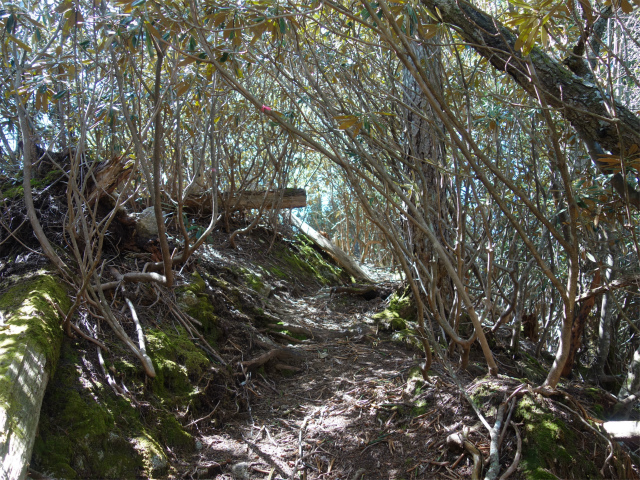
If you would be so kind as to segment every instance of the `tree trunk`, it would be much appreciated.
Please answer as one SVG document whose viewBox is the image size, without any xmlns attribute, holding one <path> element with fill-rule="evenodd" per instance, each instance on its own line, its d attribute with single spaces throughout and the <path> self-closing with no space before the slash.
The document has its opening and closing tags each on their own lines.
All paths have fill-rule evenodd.
<svg viewBox="0 0 640 480">
<path fill-rule="evenodd" d="M 609 296 L 614 294 L 611 292 L 605 292 L 602 297 L 600 312 L 600 318 L 598 332 L 597 355 L 594 370 L 596 375 L 603 375 L 604 371 L 609 355 L 611 343 L 612 317 L 612 308 Z M 611 282 L 612 270 L 615 264 L 615 257 L 613 252 L 614 246 L 609 246 L 609 250 L 605 253 L 606 257 L 606 266 L 604 274 L 605 279 L 604 284 L 607 285 Z M 602 229 L 601 235 L 607 236 L 606 230 Z"/>
<path fill-rule="evenodd" d="M 407 173 L 417 187 L 409 198 L 423 213 L 423 217 L 430 226 L 438 239 L 448 241 L 447 228 L 450 222 L 447 218 L 447 201 L 446 180 L 438 168 L 445 164 L 445 145 L 442 139 L 443 125 L 433 110 L 416 79 L 406 68 L 404 74 L 404 101 L 411 108 L 405 111 L 405 129 L 407 150 L 405 156 Z M 412 44 L 413 52 L 420 64 L 420 68 L 428 75 L 431 86 L 437 90 L 436 95 L 442 95 L 442 70 L 439 47 L 431 43 L 426 43 L 422 45 Z M 413 245 L 415 254 L 427 265 L 437 258 L 430 244 L 414 225 L 408 224 L 406 234 L 407 245 Z M 451 287 L 446 285 L 448 275 L 439 265 L 435 272 L 438 288 L 444 287 L 450 293 Z M 434 217 L 429 212 L 429 208 L 437 213 Z"/>
<path fill-rule="evenodd" d="M 423 221 L 428 224 L 438 240 L 446 246 L 448 222 L 446 209 L 447 201 L 446 180 L 438 168 L 445 164 L 445 144 L 442 137 L 443 125 L 426 96 L 416 76 L 415 71 L 424 72 L 430 85 L 440 97 L 442 93 L 442 70 L 440 49 L 435 42 L 429 41 L 421 44 L 410 43 L 415 72 L 405 68 L 403 72 L 403 100 L 410 107 L 404 110 L 406 145 L 404 170 L 414 186 L 409 195 L 409 199 L 421 213 Z M 429 269 L 432 280 L 429 291 L 423 301 L 430 306 L 431 313 L 442 322 L 447 322 L 448 318 L 442 318 L 439 312 L 445 312 L 445 317 L 450 309 L 454 298 L 452 284 L 444 265 L 425 235 L 416 225 L 406 220 L 404 232 L 404 243 L 409 246 L 413 246 L 413 255 L 424 267 Z M 430 346 L 427 341 L 424 318 L 419 318 L 423 346 L 430 365 Z M 413 271 L 417 285 L 427 283 L 420 273 Z"/>
<path fill-rule="evenodd" d="M 595 303 L 595 296 L 583 301 L 580 307 L 573 322 L 571 330 L 571 338 L 568 356 L 563 368 L 562 373 L 562 377 L 568 377 L 572 370 L 576 354 L 582 343 L 582 337 L 586 323 L 586 321 Z M 596 270 L 591 286 L 591 290 L 599 286 L 601 282 L 601 275 L 600 270 Z"/>
<path fill-rule="evenodd" d="M 608 151 L 615 155 L 621 154 L 620 145 L 640 145 L 640 118 L 622 104 L 609 105 L 610 97 L 601 95 L 599 87 L 592 82 L 575 74 L 567 67 L 544 53 L 541 49 L 534 47 L 526 58 L 515 47 L 518 34 L 505 26 L 496 19 L 463 0 L 421 0 L 422 4 L 437 18 L 456 27 L 456 32 L 479 54 L 484 57 L 498 70 L 507 73 L 533 98 L 541 97 L 546 104 L 555 108 L 568 120 L 588 147 L 596 165 L 602 173 L 612 173 L 608 167 L 597 159 L 597 152 Z M 640 193 L 627 184 L 620 173 L 614 175 L 611 184 L 619 195 L 633 205 L 640 207 Z"/>
<path fill-rule="evenodd" d="M 53 373 L 53 367 L 57 361 L 63 334 L 58 313 L 51 302 L 59 303 L 65 311 L 70 305 L 68 294 L 54 277 L 44 275 L 30 280 L 28 285 L 18 284 L 6 291 L 2 298 L 8 307 L 4 313 L 7 317 L 6 324 L 0 327 L 0 363 L 4 371 L 0 378 L 0 479 L 14 480 L 26 478 L 28 467 L 37 430 L 41 407 L 47 384 Z"/>
</svg>

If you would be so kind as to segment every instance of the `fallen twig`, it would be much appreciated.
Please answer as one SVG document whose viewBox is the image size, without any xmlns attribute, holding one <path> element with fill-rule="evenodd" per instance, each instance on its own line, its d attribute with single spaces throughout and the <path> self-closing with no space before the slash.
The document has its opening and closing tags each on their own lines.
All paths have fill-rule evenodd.
<svg viewBox="0 0 640 480">
<path fill-rule="evenodd" d="M 259 367 L 272 360 L 278 359 L 280 360 L 299 356 L 292 351 L 288 349 L 281 348 L 279 349 L 273 349 L 267 352 L 252 360 L 241 362 L 242 367 L 249 369 L 253 369 Z"/>
<path fill-rule="evenodd" d="M 215 413 L 217 409 L 221 402 L 221 400 L 219 400 L 217 404 L 211 412 L 207 415 L 199 419 L 193 421 L 186 425 L 185 428 L 189 427 L 209 418 Z"/>
<path fill-rule="evenodd" d="M 485 477 L 485 480 L 495 480 L 499 472 L 500 465 L 499 458 L 499 442 L 501 429 L 505 411 L 508 404 L 506 402 L 506 397 L 505 399 L 498 408 L 494 425 L 490 431 L 490 451 L 489 455 L 490 461 L 490 466 Z"/>
<path fill-rule="evenodd" d="M 125 301 L 130 310 L 132 317 L 135 324 L 138 338 L 138 345 L 140 350 L 143 355 L 147 355 L 145 342 L 144 339 L 144 333 L 140 323 L 134 306 L 130 299 L 125 297 Z"/>
</svg>

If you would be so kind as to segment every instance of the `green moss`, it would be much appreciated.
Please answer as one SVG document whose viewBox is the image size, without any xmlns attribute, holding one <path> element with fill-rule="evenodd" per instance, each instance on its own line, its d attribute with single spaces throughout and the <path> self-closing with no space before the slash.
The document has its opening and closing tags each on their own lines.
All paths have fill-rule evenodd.
<svg viewBox="0 0 640 480">
<path fill-rule="evenodd" d="M 535 383 L 541 383 L 545 380 L 548 373 L 548 368 L 544 367 L 536 358 L 526 353 L 522 353 L 516 361 L 516 366 L 520 375 L 527 379 L 528 382 Z"/>
<path fill-rule="evenodd" d="M 170 406 L 180 403 L 189 403 L 191 398 L 198 393 L 197 387 L 191 381 L 199 379 L 210 365 L 210 361 L 197 346 L 193 344 L 184 328 L 180 326 L 176 327 L 177 333 L 152 329 L 147 332 L 148 351 L 156 370 L 156 378 L 153 379 L 152 386 L 155 393 Z"/>
<path fill-rule="evenodd" d="M 207 281 L 212 285 L 216 287 L 221 289 L 226 290 L 230 288 L 230 284 L 226 281 L 223 279 L 209 273 L 205 271 L 203 274 Z"/>
<path fill-rule="evenodd" d="M 321 253 L 316 250 L 311 242 L 306 236 L 300 235 L 297 239 L 295 246 L 297 250 L 284 246 L 280 246 L 272 250 L 273 256 L 286 268 L 271 267 L 270 271 L 279 278 L 290 279 L 292 275 L 301 278 L 307 279 L 311 277 L 321 285 L 327 285 L 339 282 L 342 271 L 338 268 L 330 263 L 322 257 Z"/>
<path fill-rule="evenodd" d="M 417 395 L 421 392 L 425 384 L 420 367 L 418 366 L 413 366 L 409 371 L 406 386 L 405 384 L 404 392 L 408 395 L 412 396 Z"/>
<path fill-rule="evenodd" d="M 44 186 L 50 185 L 51 184 L 59 179 L 60 179 L 60 177 L 64 175 L 64 171 L 57 169 L 53 169 L 55 170 L 50 170 L 39 182 Z M 33 179 L 32 181 L 32 186 L 33 184 Z"/>
<path fill-rule="evenodd" d="M 172 449 L 193 450 L 195 447 L 195 441 L 193 437 L 183 429 L 182 425 L 178 422 L 174 416 L 170 414 L 162 415 L 159 432 L 164 443 Z"/>
<path fill-rule="evenodd" d="M 129 431 L 141 431 L 142 427 L 135 409 L 126 399 L 105 394 L 99 385 L 91 385 L 84 381 L 80 358 L 71 345 L 64 343 L 60 365 L 47 391 L 43 405 L 38 435 L 34 447 L 32 462 L 36 470 L 51 473 L 54 477 L 67 478 L 86 478 L 90 477 L 113 478 L 132 478 L 140 475 L 144 468 L 142 455 L 138 454 L 129 439 Z"/>
<path fill-rule="evenodd" d="M 13 200 L 24 196 L 24 189 L 22 185 L 15 185 L 7 188 L 1 192 L 1 196 L 6 199 Z"/>
<path fill-rule="evenodd" d="M 301 333 L 297 333 L 291 332 L 288 330 L 284 329 L 282 330 L 275 330 L 277 331 L 284 334 L 296 339 L 301 340 L 305 340 L 309 338 L 308 336 Z"/>
<path fill-rule="evenodd" d="M 261 276 L 250 271 L 246 270 L 244 274 L 244 278 L 247 286 L 263 297 L 267 297 L 271 291 L 272 287 L 265 283 Z"/>
<path fill-rule="evenodd" d="M 285 271 L 280 268 L 276 266 L 274 266 L 270 268 L 270 273 L 282 279 L 287 279 L 291 277 L 285 272 Z"/>
<path fill-rule="evenodd" d="M 41 272 L 37 272 L 20 278 L 0 296 L 0 309 L 7 319 L 8 327 L 0 331 L 0 401 L 6 401 L 8 393 L 12 387 L 12 378 L 7 371 L 10 367 L 13 360 L 22 353 L 28 343 L 46 356 L 46 366 L 48 373 L 53 374 L 58 359 L 62 337 L 61 318 L 53 304 L 57 303 L 63 311 L 67 311 L 71 304 L 68 294 L 61 283 L 52 276 Z"/>
<path fill-rule="evenodd" d="M 257 292 L 261 292 L 264 288 L 264 284 L 260 278 L 256 275 L 250 273 L 248 274 L 247 274 L 245 278 L 246 278 L 247 285 L 255 291 Z"/>
<path fill-rule="evenodd" d="M 409 294 L 406 292 L 396 292 L 391 296 L 388 307 L 384 310 L 372 316 L 372 318 L 380 323 L 386 328 L 393 331 L 404 330 L 409 328 L 408 322 L 415 322 L 416 308 Z"/>
<path fill-rule="evenodd" d="M 173 449 L 192 450 L 195 446 L 193 439 L 164 405 L 177 406 L 177 398 L 189 403 L 196 393 L 196 388 L 189 383 L 188 374 L 201 374 L 209 362 L 192 343 L 190 347 L 183 342 L 184 331 L 175 336 L 149 332 L 149 350 L 155 362 L 160 358 L 159 376 L 173 388 L 177 386 L 183 390 L 177 393 L 161 382 L 159 389 L 156 378 L 152 384 L 153 394 L 149 395 L 154 414 L 141 417 L 139 407 L 124 397 L 115 396 L 111 390 L 96 382 L 82 365 L 88 365 L 68 342 L 63 346 L 60 365 L 46 395 L 32 460 L 35 470 L 49 473 L 58 478 L 136 478 L 143 476 L 156 478 L 168 474 L 169 465 L 161 444 Z M 129 371 L 132 366 L 128 361 L 120 359 L 113 363 L 119 375 L 125 371 L 129 388 L 136 388 L 135 372 Z M 139 366 L 134 369 L 142 379 Z M 166 396 L 158 396 L 156 390 L 162 391 Z M 174 359 L 163 359 L 162 354 Z"/>
<path fill-rule="evenodd" d="M 97 361 L 85 358 L 91 354 L 78 350 L 67 341 L 63 343 L 59 366 L 49 385 L 40 417 L 39 434 L 35 443 L 32 464 L 36 470 L 49 473 L 58 478 L 122 478 L 157 477 L 170 475 L 170 467 L 163 449 L 190 451 L 195 448 L 195 441 L 174 416 L 175 411 L 203 412 L 202 392 L 197 384 L 210 370 L 211 362 L 193 342 L 184 327 L 171 325 L 165 331 L 157 329 L 146 330 L 147 349 L 156 369 L 157 377 L 150 381 L 142 373 L 139 364 L 121 344 L 111 345 L 111 350 L 105 359 L 107 369 L 113 372 L 118 382 L 122 379 L 137 400 L 143 402 L 144 408 L 125 397 L 116 396 L 110 388 L 100 382 L 100 377 L 94 369 Z M 198 300 L 207 299 L 204 280 L 196 276 L 182 293 L 195 295 Z M 29 302 L 40 301 L 38 297 L 29 296 Z M 5 295 L 16 295 L 13 287 Z M 61 331 L 57 317 L 55 324 Z M 56 287 L 60 282 L 50 281 Z"/>
<path fill-rule="evenodd" d="M 520 401 L 516 410 L 516 417 L 524 420 L 523 435 L 523 456 L 520 469 L 524 472 L 525 478 L 533 479 L 578 478 L 601 478 L 589 452 L 583 451 L 578 448 L 579 444 L 575 434 L 563 421 L 546 408 L 537 403 L 531 396 L 525 396 Z"/>
<path fill-rule="evenodd" d="M 198 272 L 194 272 L 191 277 L 191 283 L 176 288 L 176 294 L 180 308 L 186 313 L 197 320 L 202 324 L 202 332 L 209 343 L 214 344 L 220 336 L 219 321 L 214 308 L 210 301 L 209 296 L 205 293 L 206 287 L 206 282 Z"/>
<path fill-rule="evenodd" d="M 22 179 L 6 184 L 4 189 L 0 190 L 0 198 L 4 198 L 13 200 L 24 196 L 24 190 L 22 182 Z M 41 189 L 49 185 L 59 179 L 62 174 L 63 174 L 61 170 L 51 170 L 41 179 L 32 178 L 30 182 L 32 189 Z"/>
<path fill-rule="evenodd" d="M 415 417 L 421 415 L 427 412 L 429 408 L 429 403 L 423 400 L 419 400 L 411 409 L 410 416 Z"/>
<path fill-rule="evenodd" d="M 168 461 L 161 447 L 147 432 L 133 439 L 134 447 L 138 453 L 142 456 L 145 472 L 147 472 L 152 479 L 166 474 L 168 469 Z"/>
<path fill-rule="evenodd" d="M 480 408 L 489 404 L 496 394 L 496 389 L 490 381 L 486 382 L 484 380 L 480 380 L 480 383 L 475 384 L 469 394 L 470 399 Z"/>
</svg>

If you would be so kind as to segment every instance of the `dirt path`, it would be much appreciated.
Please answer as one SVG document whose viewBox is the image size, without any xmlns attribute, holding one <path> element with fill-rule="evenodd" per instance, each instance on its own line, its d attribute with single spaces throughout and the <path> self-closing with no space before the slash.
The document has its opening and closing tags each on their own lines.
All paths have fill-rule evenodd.
<svg viewBox="0 0 640 480">
<path fill-rule="evenodd" d="M 386 334 L 378 334 L 370 313 L 376 302 L 353 302 L 349 299 L 326 295 L 296 299 L 279 298 L 278 313 L 286 323 L 298 325 L 314 332 L 314 338 L 292 347 L 301 354 L 299 366 L 304 371 L 288 377 L 272 372 L 251 374 L 242 387 L 249 408 L 218 429 L 200 436 L 200 451 L 183 473 L 183 478 L 254 479 L 287 479 L 291 478 L 328 479 L 460 478 L 456 473 L 446 474 L 446 465 L 452 462 L 441 461 L 441 453 L 433 448 L 435 429 L 440 429 L 440 415 L 435 419 L 435 404 L 454 400 L 447 394 L 436 394 L 438 387 L 415 393 L 407 381 L 410 368 L 417 364 L 418 352 L 391 340 Z"/>
</svg>

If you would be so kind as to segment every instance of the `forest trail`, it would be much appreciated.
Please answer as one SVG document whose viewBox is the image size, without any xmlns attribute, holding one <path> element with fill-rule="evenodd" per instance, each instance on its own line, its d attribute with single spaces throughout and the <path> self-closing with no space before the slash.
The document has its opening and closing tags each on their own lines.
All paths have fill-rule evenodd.
<svg viewBox="0 0 640 480">
<path fill-rule="evenodd" d="M 294 324 L 313 332 L 313 338 L 291 348 L 300 354 L 299 366 L 303 372 L 288 376 L 251 373 L 242 385 L 248 408 L 218 430 L 200 434 L 200 450 L 183 472 L 183 478 L 260 479 L 286 479 L 293 478 L 353 480 L 357 479 L 436 478 L 465 478 L 447 469 L 450 461 L 442 461 L 441 454 L 435 447 L 447 410 L 433 406 L 440 404 L 458 404 L 454 390 L 438 393 L 436 384 L 421 393 L 409 379 L 410 369 L 418 364 L 420 353 L 402 342 L 392 341 L 389 335 L 378 331 L 370 316 L 380 301 L 358 301 L 326 293 L 297 299 L 289 297 L 277 298 L 280 314 L 287 324 Z"/>
</svg>

